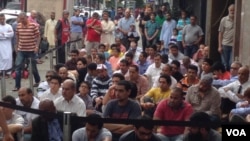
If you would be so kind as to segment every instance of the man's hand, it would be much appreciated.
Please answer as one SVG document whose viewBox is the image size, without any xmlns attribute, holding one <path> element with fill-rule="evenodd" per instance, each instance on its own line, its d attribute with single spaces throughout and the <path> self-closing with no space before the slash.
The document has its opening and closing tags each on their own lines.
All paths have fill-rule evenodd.
<svg viewBox="0 0 250 141">
<path fill-rule="evenodd" d="M 240 94 L 236 94 L 237 97 L 241 99 L 245 98 L 244 97 L 244 96 Z"/>
<path fill-rule="evenodd" d="M 8 134 L 4 134 L 3 141 L 14 141 L 14 139 L 12 135 L 10 134 L 12 133 L 6 133 Z"/>
<path fill-rule="evenodd" d="M 218 52 L 220 53 L 224 52 L 223 51 L 221 44 L 218 48 Z"/>
<path fill-rule="evenodd" d="M 102 105 L 102 98 L 98 97 L 96 98 L 95 99 L 96 104 L 95 107 L 98 107 L 101 103 Z"/>
<path fill-rule="evenodd" d="M 35 53 L 38 53 L 39 48 L 37 46 L 34 50 Z"/>
</svg>

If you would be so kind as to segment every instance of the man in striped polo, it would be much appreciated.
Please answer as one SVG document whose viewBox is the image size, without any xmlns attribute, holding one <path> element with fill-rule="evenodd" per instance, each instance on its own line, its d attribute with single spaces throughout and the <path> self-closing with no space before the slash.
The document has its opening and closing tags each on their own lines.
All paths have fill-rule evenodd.
<svg viewBox="0 0 250 141">
<path fill-rule="evenodd" d="M 16 69 L 15 68 L 16 74 L 15 83 L 15 87 L 13 90 L 13 91 L 17 91 L 21 86 L 21 73 L 22 65 L 20 64 L 23 64 L 25 59 L 33 58 L 32 59 L 31 63 L 32 67 L 32 72 L 34 76 L 35 82 L 34 86 L 38 85 L 40 81 L 40 77 L 37 68 L 35 58 L 35 53 L 37 53 L 39 48 L 40 38 L 40 36 L 38 26 L 36 26 L 36 24 L 29 22 L 27 16 L 25 15 L 27 14 L 23 12 L 19 14 L 19 17 L 20 23 L 18 23 L 16 30 L 16 42 L 17 46 L 16 49 L 17 55 L 15 63 Z"/>
</svg>

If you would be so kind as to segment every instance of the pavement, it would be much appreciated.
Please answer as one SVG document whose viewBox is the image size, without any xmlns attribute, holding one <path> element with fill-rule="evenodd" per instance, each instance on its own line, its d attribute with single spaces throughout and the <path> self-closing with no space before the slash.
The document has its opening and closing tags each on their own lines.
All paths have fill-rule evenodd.
<svg viewBox="0 0 250 141">
<path fill-rule="evenodd" d="M 11 78 L 5 79 L 5 84 L 4 86 L 1 79 L 0 94 L 0 99 L 6 95 L 11 95 L 15 97 L 18 97 L 18 92 L 16 91 L 17 92 L 11 91 L 14 89 L 15 85 L 15 81 L 14 79 L 10 77 Z M 45 77 L 47 71 L 54 68 L 50 68 L 50 61 L 49 57 L 47 59 L 43 58 L 42 59 L 44 62 L 41 64 L 37 64 L 38 70 L 40 75 L 41 81 L 45 81 L 46 80 Z M 21 82 L 21 87 L 28 87 L 32 88 L 34 94 L 36 97 L 37 91 L 37 87 L 33 87 L 33 84 L 30 84 L 30 80 L 28 79 L 22 79 Z M 140 35 L 139 29 L 139 22 L 136 22 L 136 29 L 139 35 Z M 141 36 L 140 37 L 140 39 L 138 43 L 138 47 L 142 47 Z M 55 65 L 55 58 L 53 58 L 53 65 Z M 2 92 L 5 90 L 3 89 L 7 89 L 5 91 L 6 93 Z M 33 83 L 35 83 L 34 78 L 33 79 Z M 48 56 L 50 55 L 46 55 Z"/>
<path fill-rule="evenodd" d="M 42 81 L 46 80 L 45 77 L 47 71 L 50 70 L 50 61 L 48 57 L 48 59 L 42 58 L 43 61 L 45 61 L 41 64 L 37 64 L 38 70 L 41 78 L 41 82 Z M 6 95 L 12 95 L 12 96 L 16 97 L 18 96 L 18 92 L 16 91 L 17 92 L 11 91 L 14 89 L 15 85 L 15 79 L 14 79 L 11 77 L 7 79 L 5 79 L 5 83 Z M 33 87 L 33 83 L 32 86 L 30 83 L 29 77 L 28 79 L 22 79 L 21 82 L 21 87 L 29 87 L 33 89 L 33 92 L 36 96 L 36 88 L 38 87 Z M 4 89 L 2 85 L 2 79 L 1 82 L 1 87 L 0 87 L 1 89 L 0 94 L 1 92 L 0 98 L 3 98 L 1 97 L 5 96 L 5 94 L 4 94 L 2 89 Z M 34 78 L 33 77 L 33 82 L 34 84 L 35 83 Z M 54 62 L 55 64 L 55 60 L 54 58 Z"/>
</svg>

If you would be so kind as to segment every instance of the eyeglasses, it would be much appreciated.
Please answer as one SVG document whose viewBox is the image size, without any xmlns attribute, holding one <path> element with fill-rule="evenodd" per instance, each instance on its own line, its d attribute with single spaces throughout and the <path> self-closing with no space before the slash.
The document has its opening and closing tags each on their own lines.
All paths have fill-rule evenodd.
<svg viewBox="0 0 250 141">
<path fill-rule="evenodd" d="M 235 70 L 239 69 L 236 67 L 231 67 L 231 69 Z"/>
<path fill-rule="evenodd" d="M 51 75 L 47 75 L 44 77 L 48 78 L 49 77 L 53 77 Z"/>
</svg>

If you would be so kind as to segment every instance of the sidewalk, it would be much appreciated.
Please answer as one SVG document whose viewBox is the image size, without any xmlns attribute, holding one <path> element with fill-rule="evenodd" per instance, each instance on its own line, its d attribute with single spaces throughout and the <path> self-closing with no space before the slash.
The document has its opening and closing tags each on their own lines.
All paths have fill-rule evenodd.
<svg viewBox="0 0 250 141">
<path fill-rule="evenodd" d="M 48 57 L 48 59 L 44 59 L 44 58 L 41 60 L 45 61 L 41 64 L 37 64 L 38 70 L 41 78 L 41 82 L 42 81 L 46 80 L 45 77 L 47 71 L 50 70 L 50 61 Z M 6 95 L 11 95 L 15 97 L 19 96 L 18 95 L 18 91 L 14 92 L 12 90 L 15 86 L 15 78 L 14 80 L 11 76 L 10 78 L 6 79 Z M 21 87 L 30 87 L 30 84 L 29 79 L 22 79 L 21 82 Z M 35 95 L 36 97 L 36 94 L 37 90 L 36 92 L 37 87 L 34 87 L 34 92 L 33 92 Z M 0 98 L 2 98 L 2 94 L 0 90 Z M 35 83 L 34 79 L 33 78 L 33 83 Z M 55 58 L 54 60 L 54 65 L 55 63 Z M 1 86 L 0 88 L 1 90 Z"/>
</svg>

